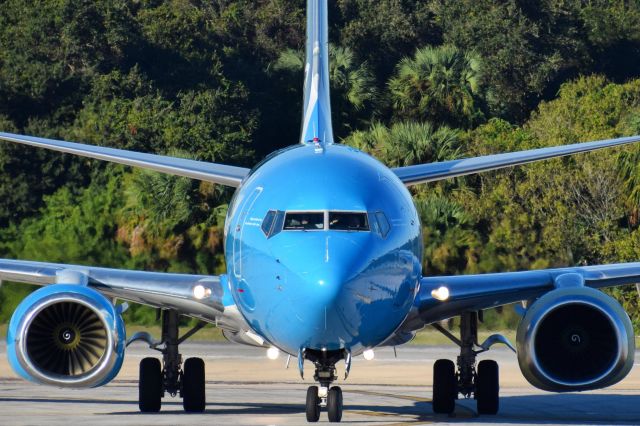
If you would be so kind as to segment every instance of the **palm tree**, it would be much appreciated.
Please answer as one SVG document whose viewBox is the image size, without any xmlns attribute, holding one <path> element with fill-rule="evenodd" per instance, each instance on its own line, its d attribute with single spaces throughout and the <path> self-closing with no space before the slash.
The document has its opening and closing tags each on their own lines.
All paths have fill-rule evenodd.
<svg viewBox="0 0 640 426">
<path fill-rule="evenodd" d="M 459 155 L 459 132 L 444 126 L 436 129 L 430 123 L 401 122 L 393 124 L 390 128 L 376 122 L 372 124 L 368 131 L 356 131 L 342 141 L 344 143 L 369 153 L 373 155 L 390 167 L 395 167 L 421 163 L 456 159 Z"/>
<path fill-rule="evenodd" d="M 329 52 L 330 60 L 330 80 L 334 90 L 338 91 L 344 97 L 355 110 L 360 111 L 375 100 L 378 92 L 373 75 L 368 68 L 366 62 L 358 64 L 355 59 L 352 51 L 348 48 L 330 46 Z"/>
<path fill-rule="evenodd" d="M 482 119 L 481 104 L 482 93 L 481 80 L 481 63 L 479 57 L 472 53 L 463 51 L 450 44 L 438 47 L 427 47 L 417 50 L 413 58 L 405 58 L 398 64 L 395 75 L 389 80 L 390 97 L 396 114 L 402 119 L 429 120 L 438 123 L 445 123 L 455 126 L 471 126 Z"/>
<path fill-rule="evenodd" d="M 470 254 L 477 243 L 477 236 L 473 229 L 470 216 L 461 205 L 454 201 L 440 195 L 431 194 L 425 198 L 420 198 L 415 201 L 418 212 L 420 216 L 423 230 L 425 245 L 424 249 L 425 269 L 429 274 L 459 273 L 465 270 L 469 261 Z"/>
</svg>

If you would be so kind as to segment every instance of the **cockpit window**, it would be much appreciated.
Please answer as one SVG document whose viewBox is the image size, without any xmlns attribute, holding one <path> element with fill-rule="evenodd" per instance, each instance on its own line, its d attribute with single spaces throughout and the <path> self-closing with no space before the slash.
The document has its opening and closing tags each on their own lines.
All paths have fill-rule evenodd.
<svg viewBox="0 0 640 426">
<path fill-rule="evenodd" d="M 324 230 L 324 212 L 287 212 L 285 217 L 283 230 Z"/>
<path fill-rule="evenodd" d="M 367 215 L 366 213 L 354 212 L 329 212 L 329 229 L 333 230 L 354 231 L 369 231 L 369 225 Z"/>
</svg>

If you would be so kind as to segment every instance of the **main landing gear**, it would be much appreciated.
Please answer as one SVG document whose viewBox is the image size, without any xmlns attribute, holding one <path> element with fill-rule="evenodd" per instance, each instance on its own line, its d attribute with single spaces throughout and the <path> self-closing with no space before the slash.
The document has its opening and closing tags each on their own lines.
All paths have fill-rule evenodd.
<svg viewBox="0 0 640 426">
<path fill-rule="evenodd" d="M 183 407 L 186 412 L 203 412 L 205 408 L 205 372 L 204 363 L 201 358 L 188 358 L 181 369 L 182 357 L 178 350 L 179 344 L 183 342 L 204 326 L 204 322 L 199 324 L 182 337 L 178 338 L 178 312 L 171 310 L 164 310 L 162 314 L 162 338 L 160 342 L 153 342 L 148 335 L 137 337 L 132 340 L 146 340 L 152 348 L 159 350 L 163 355 L 162 366 L 160 360 L 152 357 L 144 358 L 140 364 L 139 389 L 139 407 L 141 412 L 160 412 L 162 398 L 167 393 L 174 397 L 179 393 L 183 400 Z"/>
<path fill-rule="evenodd" d="M 319 382 L 320 386 L 311 386 L 307 389 L 306 402 L 306 418 L 308 422 L 318 422 L 320 417 L 321 410 L 324 406 L 327 411 L 329 422 L 340 422 L 342 418 L 343 408 L 343 395 L 340 387 L 331 385 L 337 378 L 335 365 L 339 360 L 346 359 L 350 364 L 350 355 L 345 355 L 344 351 L 315 351 L 313 352 L 305 352 L 302 357 L 314 363 L 315 369 L 314 380 Z"/>
<path fill-rule="evenodd" d="M 498 364 L 492 360 L 484 360 L 479 362 L 476 370 L 476 355 L 487 350 L 495 343 L 505 343 L 513 350 L 512 346 L 501 336 L 495 335 L 490 337 L 482 345 L 478 344 L 477 337 L 478 312 L 466 312 L 461 315 L 460 340 L 438 324 L 432 324 L 461 348 L 457 361 L 457 371 L 453 361 L 446 359 L 438 359 L 434 365 L 433 390 L 433 398 L 432 403 L 434 412 L 449 414 L 455 410 L 455 402 L 459 394 L 468 399 L 473 395 L 476 400 L 478 414 L 497 414 L 499 407 L 499 375 Z"/>
</svg>

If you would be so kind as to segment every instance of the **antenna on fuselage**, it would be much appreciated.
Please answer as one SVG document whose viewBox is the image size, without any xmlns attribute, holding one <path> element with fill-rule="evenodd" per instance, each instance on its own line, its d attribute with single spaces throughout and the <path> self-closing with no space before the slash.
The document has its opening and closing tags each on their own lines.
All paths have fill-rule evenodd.
<svg viewBox="0 0 640 426">
<path fill-rule="evenodd" d="M 329 85 L 328 24 L 328 5 L 327 0 L 307 0 L 306 54 L 302 129 L 300 143 L 305 144 L 311 144 L 322 147 L 334 143 L 332 130 Z"/>
</svg>

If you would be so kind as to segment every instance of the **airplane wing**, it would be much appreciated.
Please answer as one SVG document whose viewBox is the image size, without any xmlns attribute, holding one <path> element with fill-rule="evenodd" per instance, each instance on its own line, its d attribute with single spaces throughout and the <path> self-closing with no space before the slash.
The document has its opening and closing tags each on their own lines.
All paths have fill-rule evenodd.
<svg viewBox="0 0 640 426">
<path fill-rule="evenodd" d="M 230 294 L 225 276 L 213 276 L 149 272 L 40 262 L 0 259 L 0 280 L 38 285 L 63 284 L 72 284 L 87 285 L 110 297 L 139 303 L 158 308 L 173 309 L 182 314 L 216 324 L 227 333 L 235 334 L 251 330 L 239 313 Z M 202 286 L 200 296 L 204 296 L 197 299 L 195 287 Z M 237 340 L 242 340 L 240 335 Z"/>
<path fill-rule="evenodd" d="M 8 141 L 57 151 L 131 166 L 148 169 L 164 173 L 192 178 L 203 181 L 211 182 L 234 187 L 238 187 L 245 176 L 249 173 L 249 169 L 245 168 L 193 160 L 179 158 L 124 150 L 76 143 L 22 135 L 0 132 L 0 140 Z"/>
<path fill-rule="evenodd" d="M 414 304 L 414 309 L 399 330 L 403 332 L 409 332 L 421 328 L 425 325 L 455 316 L 466 311 L 475 311 L 536 298 L 549 291 L 567 285 L 581 285 L 596 288 L 638 283 L 640 282 L 640 262 L 627 263 L 513 272 L 467 275 L 423 277 L 420 281 L 420 291 Z M 443 296 L 438 290 L 443 287 L 447 289 L 440 292 L 448 293 L 446 300 L 437 300 Z"/>
<path fill-rule="evenodd" d="M 392 171 L 408 186 L 476 173 L 508 167 L 519 165 L 556 157 L 560 157 L 605 148 L 632 143 L 640 141 L 640 136 L 634 136 L 620 138 L 581 143 L 536 149 L 491 155 L 455 160 L 393 168 Z"/>
</svg>

